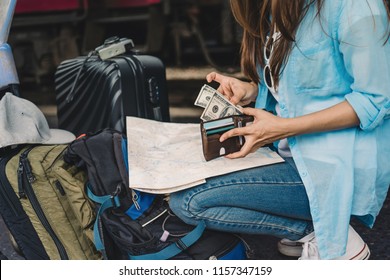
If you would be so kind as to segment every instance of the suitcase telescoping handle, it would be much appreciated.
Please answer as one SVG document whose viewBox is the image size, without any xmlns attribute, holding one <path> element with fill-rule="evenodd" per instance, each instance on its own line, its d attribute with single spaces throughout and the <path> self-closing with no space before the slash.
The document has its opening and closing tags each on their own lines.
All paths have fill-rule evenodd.
<svg viewBox="0 0 390 280">
<path fill-rule="evenodd" d="M 72 102 L 75 94 L 75 88 L 82 72 L 84 69 L 85 65 L 90 58 L 97 53 L 95 52 L 97 51 L 91 51 L 84 60 L 76 76 L 69 93 L 66 99 L 66 101 L 68 104 Z"/>
<path fill-rule="evenodd" d="M 75 93 L 75 88 L 81 74 L 84 69 L 86 63 L 93 55 L 97 56 L 102 60 L 106 60 L 116 56 L 120 55 L 129 51 L 134 48 L 134 44 L 131 39 L 123 38 L 122 39 L 116 36 L 108 38 L 104 41 L 103 45 L 99 46 L 94 50 L 90 52 L 84 60 L 77 74 L 70 91 L 66 99 L 66 102 L 69 103 L 73 100 Z"/>
<path fill-rule="evenodd" d="M 96 48 L 95 50 L 97 54 L 100 58 L 102 60 L 106 60 L 111 58 L 125 53 L 130 51 L 134 48 L 134 44 L 132 40 L 127 38 L 120 38 L 116 36 L 108 38 L 104 42 L 104 44 Z"/>
</svg>

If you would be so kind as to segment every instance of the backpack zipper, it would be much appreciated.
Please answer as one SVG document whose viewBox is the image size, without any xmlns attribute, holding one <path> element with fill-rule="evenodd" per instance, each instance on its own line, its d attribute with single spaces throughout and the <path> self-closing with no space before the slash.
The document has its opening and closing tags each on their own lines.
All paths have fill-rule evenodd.
<svg viewBox="0 0 390 280">
<path fill-rule="evenodd" d="M 239 242 L 238 242 L 232 247 L 226 247 L 222 249 L 221 249 L 213 254 L 207 259 L 211 260 L 218 260 L 218 259 L 223 257 L 237 246 L 238 246 Z"/>
<path fill-rule="evenodd" d="M 11 154 L 8 156 L 0 159 L 0 173 L 4 176 L 0 176 L 0 185 L 3 187 L 0 187 L 0 194 L 6 202 L 8 207 L 9 207 L 15 216 L 20 216 L 23 212 L 23 208 L 19 207 L 20 205 L 19 201 L 15 201 L 12 197 L 14 196 L 14 192 L 12 187 L 9 182 L 6 178 L 6 165 L 10 159 L 15 154 Z"/>
<path fill-rule="evenodd" d="M 223 257 L 233 250 L 234 248 L 240 244 L 240 242 L 242 243 L 245 249 L 245 253 L 246 257 L 250 257 L 248 255 L 251 251 L 251 249 L 248 243 L 240 236 L 236 234 L 233 234 L 240 240 L 232 247 L 227 247 L 217 252 L 213 255 L 209 257 L 209 260 L 217 260 Z"/>
<path fill-rule="evenodd" d="M 140 204 L 139 206 L 138 199 L 139 197 L 137 193 L 132 189 L 131 190 L 132 200 L 135 207 L 138 211 L 141 209 Z"/>
<path fill-rule="evenodd" d="M 20 156 L 18 174 L 19 192 L 20 198 L 28 198 L 37 216 L 44 227 L 52 239 L 56 246 L 61 259 L 69 259 L 65 248 L 54 231 L 46 217 L 44 212 L 35 194 L 31 184 L 36 180 L 35 176 L 33 175 L 30 163 L 27 157 L 29 152 L 35 147 L 33 146 L 24 151 Z"/>
<path fill-rule="evenodd" d="M 143 227 L 144 227 L 156 220 L 163 215 L 169 210 L 165 209 L 163 211 L 150 220 L 143 224 L 140 225 Z"/>
</svg>

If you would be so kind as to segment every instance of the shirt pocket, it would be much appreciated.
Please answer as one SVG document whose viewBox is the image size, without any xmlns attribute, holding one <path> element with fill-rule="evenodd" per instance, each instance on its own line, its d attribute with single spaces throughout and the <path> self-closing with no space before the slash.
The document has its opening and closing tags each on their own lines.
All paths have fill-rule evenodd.
<svg viewBox="0 0 390 280">
<path fill-rule="evenodd" d="M 291 71 L 291 83 L 297 94 L 304 93 L 309 93 L 320 96 L 329 95 L 330 91 L 335 90 L 341 85 L 341 77 L 336 62 L 334 51 L 332 45 L 326 44 L 320 44 L 312 48 L 304 49 L 296 47 L 293 50 L 290 57 Z"/>
</svg>

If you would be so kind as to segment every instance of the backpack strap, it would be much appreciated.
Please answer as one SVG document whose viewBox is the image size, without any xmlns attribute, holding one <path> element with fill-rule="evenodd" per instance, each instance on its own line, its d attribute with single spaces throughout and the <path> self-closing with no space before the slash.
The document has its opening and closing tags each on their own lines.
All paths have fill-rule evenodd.
<svg viewBox="0 0 390 280">
<path fill-rule="evenodd" d="M 131 189 L 131 192 L 133 200 L 133 204 L 124 212 L 134 220 L 138 219 L 153 203 L 155 199 L 156 195 L 149 193 L 142 193 L 137 190 Z M 114 146 L 118 149 L 121 148 L 121 152 L 117 151 L 118 154 L 121 154 L 122 159 L 124 168 L 123 173 L 126 173 L 122 176 L 126 176 L 127 182 L 129 182 L 129 177 L 130 173 L 128 159 L 127 143 L 127 139 L 121 136 L 116 135 L 117 140 L 118 144 Z M 121 156 L 118 156 L 118 160 L 119 158 Z"/>
<path fill-rule="evenodd" d="M 195 243 L 202 235 L 206 227 L 205 222 L 201 221 L 193 230 L 183 237 L 179 239 L 175 242 L 158 252 L 149 254 L 139 255 L 132 255 L 128 254 L 129 260 L 166 260 L 171 258 L 183 251 Z M 99 228 L 99 218 L 104 211 L 110 208 L 120 206 L 120 201 L 118 195 L 110 195 L 98 196 L 94 195 L 90 189 L 89 184 L 87 184 L 87 194 L 89 198 L 100 205 L 98 212 L 97 217 L 94 224 L 94 240 L 96 249 L 100 251 L 104 254 L 105 248 L 103 243 L 101 239 Z"/>
<path fill-rule="evenodd" d="M 96 249 L 100 251 L 105 255 L 105 248 L 100 235 L 99 226 L 99 219 L 103 212 L 109 208 L 118 207 L 120 206 L 120 201 L 118 195 L 111 195 L 97 196 L 90 190 L 90 186 L 88 182 L 87 187 L 87 194 L 90 199 L 96 203 L 100 204 L 100 207 L 98 211 L 97 216 L 94 223 L 94 229 L 93 231 L 94 241 Z"/>
</svg>

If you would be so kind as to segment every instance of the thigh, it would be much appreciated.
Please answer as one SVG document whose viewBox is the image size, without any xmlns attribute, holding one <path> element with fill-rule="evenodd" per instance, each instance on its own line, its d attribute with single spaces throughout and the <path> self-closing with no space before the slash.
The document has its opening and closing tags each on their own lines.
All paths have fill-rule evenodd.
<svg viewBox="0 0 390 280">
<path fill-rule="evenodd" d="M 292 159 L 288 158 L 285 162 L 236 172 L 221 176 L 209 178 L 206 183 L 190 189 L 172 195 L 172 199 L 177 203 L 182 203 L 181 209 L 185 211 L 200 212 L 210 208 L 223 206 L 254 210 L 260 212 L 292 218 L 310 220 L 311 218 L 308 200 L 304 186 L 297 171 Z"/>
</svg>

